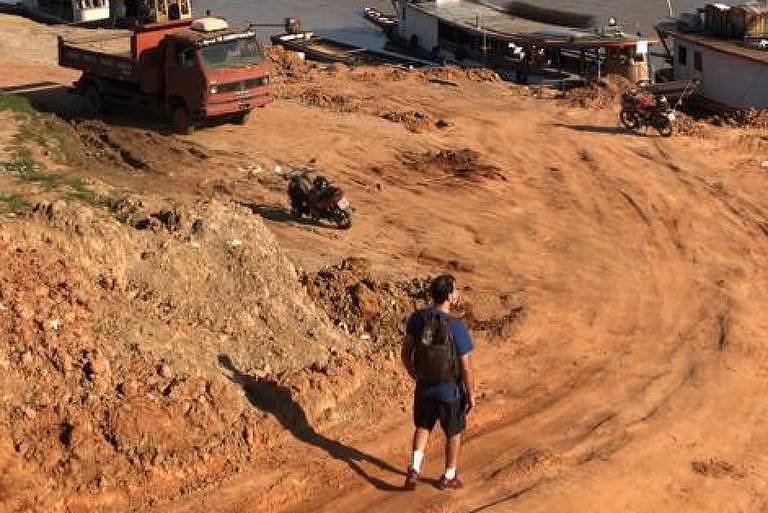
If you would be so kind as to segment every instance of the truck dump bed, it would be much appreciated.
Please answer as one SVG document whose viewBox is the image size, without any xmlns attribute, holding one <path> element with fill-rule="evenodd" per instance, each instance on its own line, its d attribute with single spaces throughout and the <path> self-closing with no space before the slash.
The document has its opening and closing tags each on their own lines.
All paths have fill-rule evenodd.
<svg viewBox="0 0 768 513">
<path fill-rule="evenodd" d="M 59 36 L 59 64 L 65 67 L 85 71 L 94 75 L 131 82 L 139 82 L 133 43 L 133 31 L 110 31 L 103 33 L 84 37 L 65 39 Z"/>
<path fill-rule="evenodd" d="M 130 30 L 105 30 L 83 37 L 65 39 L 59 36 L 59 62 L 61 66 L 82 71 L 90 75 L 111 81 L 120 81 L 138 85 L 141 91 L 148 94 L 157 94 L 161 88 L 163 68 L 160 49 L 161 43 L 167 35 L 182 31 L 190 26 L 192 20 L 182 20 L 168 23 L 144 25 Z"/>
</svg>

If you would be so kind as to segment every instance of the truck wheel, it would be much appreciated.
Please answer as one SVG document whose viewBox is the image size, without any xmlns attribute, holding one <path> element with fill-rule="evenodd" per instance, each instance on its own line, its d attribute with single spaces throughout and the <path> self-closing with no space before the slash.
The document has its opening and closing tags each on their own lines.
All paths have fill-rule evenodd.
<svg viewBox="0 0 768 513">
<path fill-rule="evenodd" d="M 84 101 L 84 114 L 90 118 L 96 117 L 103 112 L 103 101 L 102 96 L 98 89 L 95 85 L 88 85 L 82 93 L 82 97 Z"/>
<path fill-rule="evenodd" d="M 173 109 L 172 114 L 171 121 L 174 132 L 185 135 L 189 135 L 195 130 L 187 108 L 183 105 L 178 105 Z"/>
<path fill-rule="evenodd" d="M 236 115 L 233 120 L 235 124 L 241 125 L 245 125 L 247 122 L 250 116 L 251 112 L 250 111 L 246 111 Z"/>
</svg>

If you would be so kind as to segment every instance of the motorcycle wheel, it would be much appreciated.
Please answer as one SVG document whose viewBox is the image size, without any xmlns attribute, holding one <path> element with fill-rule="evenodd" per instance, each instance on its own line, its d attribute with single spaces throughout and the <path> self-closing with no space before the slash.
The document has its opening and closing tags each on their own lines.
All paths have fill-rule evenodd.
<svg viewBox="0 0 768 513">
<path fill-rule="evenodd" d="M 670 137 L 673 132 L 673 128 L 672 124 L 669 119 L 665 117 L 658 120 L 656 127 L 659 133 L 663 137 Z"/>
<path fill-rule="evenodd" d="M 622 109 L 619 116 L 622 123 L 627 129 L 632 130 L 639 130 L 642 124 L 641 119 L 638 113 L 634 110 L 630 110 Z"/>
<path fill-rule="evenodd" d="M 291 204 L 290 208 L 290 212 L 293 217 L 299 220 L 302 216 L 302 210 L 300 202 L 292 198 L 291 199 L 290 204 Z"/>
<path fill-rule="evenodd" d="M 346 230 L 351 228 L 352 222 L 352 217 L 350 212 L 343 210 L 339 210 L 334 216 L 337 226 L 342 229 Z"/>
</svg>

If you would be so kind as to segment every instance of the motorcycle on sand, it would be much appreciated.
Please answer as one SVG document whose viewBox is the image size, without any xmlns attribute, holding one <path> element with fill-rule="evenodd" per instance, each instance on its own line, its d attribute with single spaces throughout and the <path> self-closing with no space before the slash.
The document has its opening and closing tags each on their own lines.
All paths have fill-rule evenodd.
<svg viewBox="0 0 768 513">
<path fill-rule="evenodd" d="M 637 131 L 644 127 L 652 127 L 657 130 L 662 137 L 668 137 L 672 135 L 676 116 L 665 96 L 661 95 L 653 96 L 632 90 L 622 93 L 622 106 L 619 117 L 623 125 L 630 130 Z"/>
<path fill-rule="evenodd" d="M 326 219 L 336 224 L 341 229 L 351 229 L 353 210 L 343 190 L 339 187 L 332 185 L 324 176 L 316 176 L 312 182 L 306 173 L 298 173 L 290 177 L 288 189 L 292 215 L 298 219 L 308 216 L 315 221 Z"/>
</svg>

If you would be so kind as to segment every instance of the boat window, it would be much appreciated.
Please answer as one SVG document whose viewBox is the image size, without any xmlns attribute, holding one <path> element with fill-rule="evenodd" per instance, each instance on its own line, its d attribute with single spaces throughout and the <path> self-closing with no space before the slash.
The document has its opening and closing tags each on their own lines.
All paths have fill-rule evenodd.
<svg viewBox="0 0 768 513">
<path fill-rule="evenodd" d="M 678 48 L 678 60 L 679 64 L 683 65 L 687 65 L 687 47 L 683 45 L 679 45 Z"/>
<path fill-rule="evenodd" d="M 237 67 L 259 64 L 265 61 L 261 46 L 255 37 L 244 39 L 239 39 L 218 43 L 202 48 L 201 53 L 206 67 L 214 69 L 218 68 Z"/>
<path fill-rule="evenodd" d="M 696 71 L 703 71 L 703 67 L 702 56 L 701 52 L 695 50 L 694 55 L 694 67 Z"/>
</svg>

